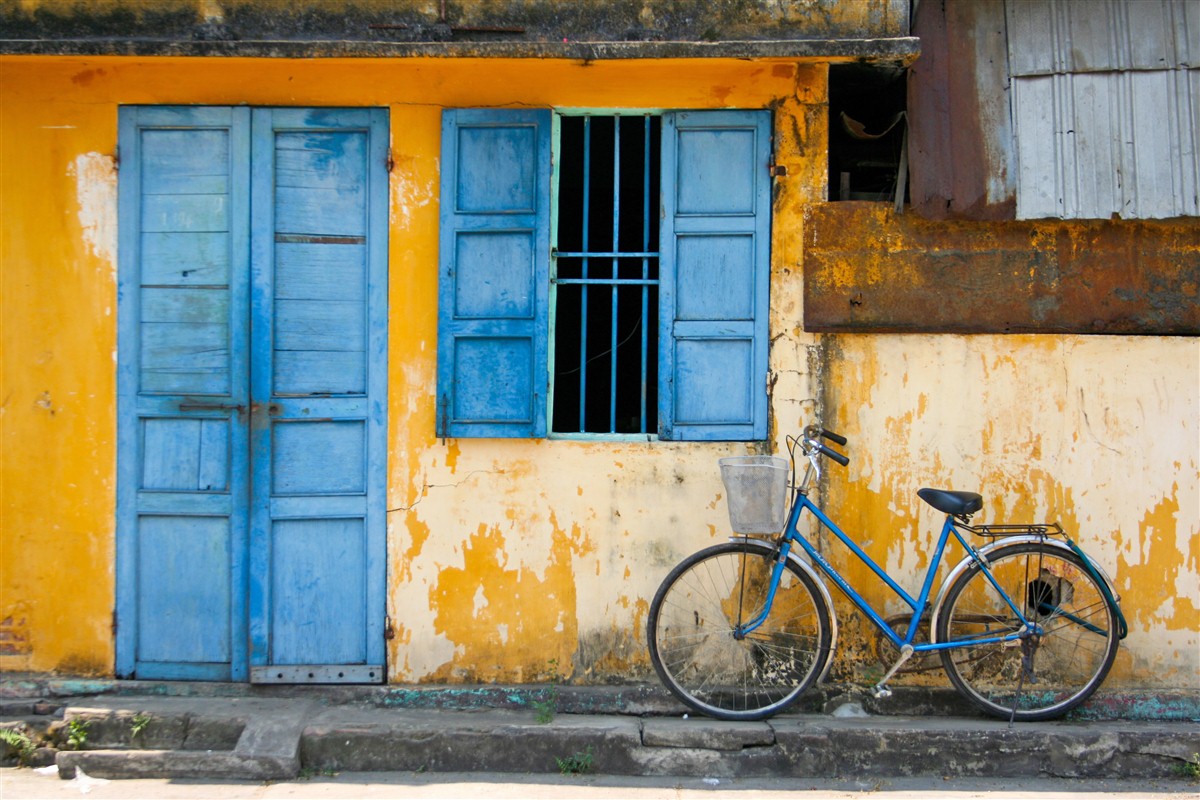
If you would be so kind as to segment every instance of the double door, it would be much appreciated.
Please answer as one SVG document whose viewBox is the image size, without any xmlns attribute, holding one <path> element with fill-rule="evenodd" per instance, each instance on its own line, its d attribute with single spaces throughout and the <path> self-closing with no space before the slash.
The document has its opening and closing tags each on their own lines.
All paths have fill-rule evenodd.
<svg viewBox="0 0 1200 800">
<path fill-rule="evenodd" d="M 120 114 L 118 368 L 117 670 L 120 677 L 271 682 L 376 682 L 384 680 L 385 590 L 387 119 L 385 110 L 216 107 L 126 107 Z"/>
</svg>

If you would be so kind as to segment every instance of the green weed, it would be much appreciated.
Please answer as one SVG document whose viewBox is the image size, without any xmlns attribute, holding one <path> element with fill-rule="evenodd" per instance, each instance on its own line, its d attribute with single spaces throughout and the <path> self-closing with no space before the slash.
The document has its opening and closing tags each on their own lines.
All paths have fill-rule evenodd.
<svg viewBox="0 0 1200 800">
<path fill-rule="evenodd" d="M 132 739 L 137 739 L 144 731 L 151 721 L 151 717 L 142 712 L 139 712 L 132 718 L 130 726 Z"/>
<path fill-rule="evenodd" d="M 78 750 L 83 749 L 87 741 L 90 722 L 86 720 L 76 718 L 72 719 L 67 722 L 67 730 L 68 730 L 66 743 L 69 748 L 73 750 Z"/>
<path fill-rule="evenodd" d="M 552 659 L 548 662 L 549 688 L 543 692 L 541 699 L 532 703 L 535 713 L 535 721 L 539 724 L 547 724 L 553 720 L 557 709 L 558 693 L 558 686 L 561 676 L 558 670 L 557 659 Z"/>
<path fill-rule="evenodd" d="M 575 753 L 565 758 L 555 758 L 561 774 L 566 775 L 579 775 L 587 773 L 592 769 L 593 763 L 592 747 L 589 745 L 585 751 Z"/>
<path fill-rule="evenodd" d="M 10 728 L 0 729 L 0 740 L 15 752 L 19 766 L 27 766 L 37 746 L 33 740 L 23 732 Z"/>
<path fill-rule="evenodd" d="M 1193 753 L 1192 758 L 1183 762 L 1182 764 L 1176 765 L 1176 771 L 1179 776 L 1187 779 L 1194 780 L 1200 779 L 1200 753 Z"/>
</svg>

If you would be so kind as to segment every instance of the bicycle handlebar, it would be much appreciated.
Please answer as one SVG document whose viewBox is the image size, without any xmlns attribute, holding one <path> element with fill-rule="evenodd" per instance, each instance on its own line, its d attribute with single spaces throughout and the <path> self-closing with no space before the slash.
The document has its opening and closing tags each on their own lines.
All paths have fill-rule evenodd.
<svg viewBox="0 0 1200 800">
<path fill-rule="evenodd" d="M 846 456 L 833 450 L 825 445 L 818 442 L 816 445 L 816 449 L 843 466 L 847 466 L 849 462 L 849 458 Z"/>
<path fill-rule="evenodd" d="M 805 438 L 812 448 L 832 459 L 843 466 L 848 466 L 849 458 L 820 442 L 818 438 L 823 438 L 845 447 L 848 440 L 841 435 L 814 425 L 807 428 L 805 432 Z"/>
<path fill-rule="evenodd" d="M 848 442 L 847 438 L 838 434 L 825 429 L 821 429 L 820 434 L 822 437 L 828 439 L 841 446 L 845 446 Z"/>
</svg>

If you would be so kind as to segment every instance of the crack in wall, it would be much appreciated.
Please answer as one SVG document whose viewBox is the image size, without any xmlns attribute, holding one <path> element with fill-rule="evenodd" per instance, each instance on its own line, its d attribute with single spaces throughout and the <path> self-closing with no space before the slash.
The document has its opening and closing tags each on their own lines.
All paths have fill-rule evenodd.
<svg viewBox="0 0 1200 800">
<path fill-rule="evenodd" d="M 412 511 L 427 497 L 430 489 L 459 488 L 480 474 L 495 475 L 505 475 L 505 470 L 499 470 L 474 470 L 468 473 L 460 481 L 445 483 L 434 483 L 424 482 L 417 498 L 412 504 L 386 508 L 388 514 L 400 512 Z"/>
</svg>

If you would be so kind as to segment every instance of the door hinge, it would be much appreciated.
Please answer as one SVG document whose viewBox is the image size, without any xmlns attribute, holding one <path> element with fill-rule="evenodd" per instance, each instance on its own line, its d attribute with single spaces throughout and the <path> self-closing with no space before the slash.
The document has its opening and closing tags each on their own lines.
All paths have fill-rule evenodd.
<svg viewBox="0 0 1200 800">
<path fill-rule="evenodd" d="M 768 165 L 768 172 L 771 177 L 782 177 L 788 175 L 788 169 L 786 165 L 777 164 L 773 153 L 772 152 Z"/>
<path fill-rule="evenodd" d="M 386 618 L 386 622 L 384 632 L 384 639 L 389 641 L 395 639 L 395 631 L 389 614 Z"/>
<path fill-rule="evenodd" d="M 441 439 L 443 445 L 445 445 L 449 423 L 449 407 L 450 403 L 448 395 L 444 393 L 441 399 L 440 406 L 441 406 L 440 413 L 436 415 L 435 436 Z"/>
<path fill-rule="evenodd" d="M 112 158 L 113 164 L 113 168 L 114 172 L 119 172 L 120 165 L 121 161 L 120 154 L 120 150 L 119 146 L 114 149 L 114 152 Z"/>
<path fill-rule="evenodd" d="M 391 149 L 389 148 L 387 156 L 385 162 L 385 166 L 387 173 L 391 174 L 395 167 L 395 162 L 393 154 Z"/>
<path fill-rule="evenodd" d="M 115 609 L 112 613 L 111 627 L 112 633 L 114 637 L 118 634 L 118 614 Z"/>
</svg>

